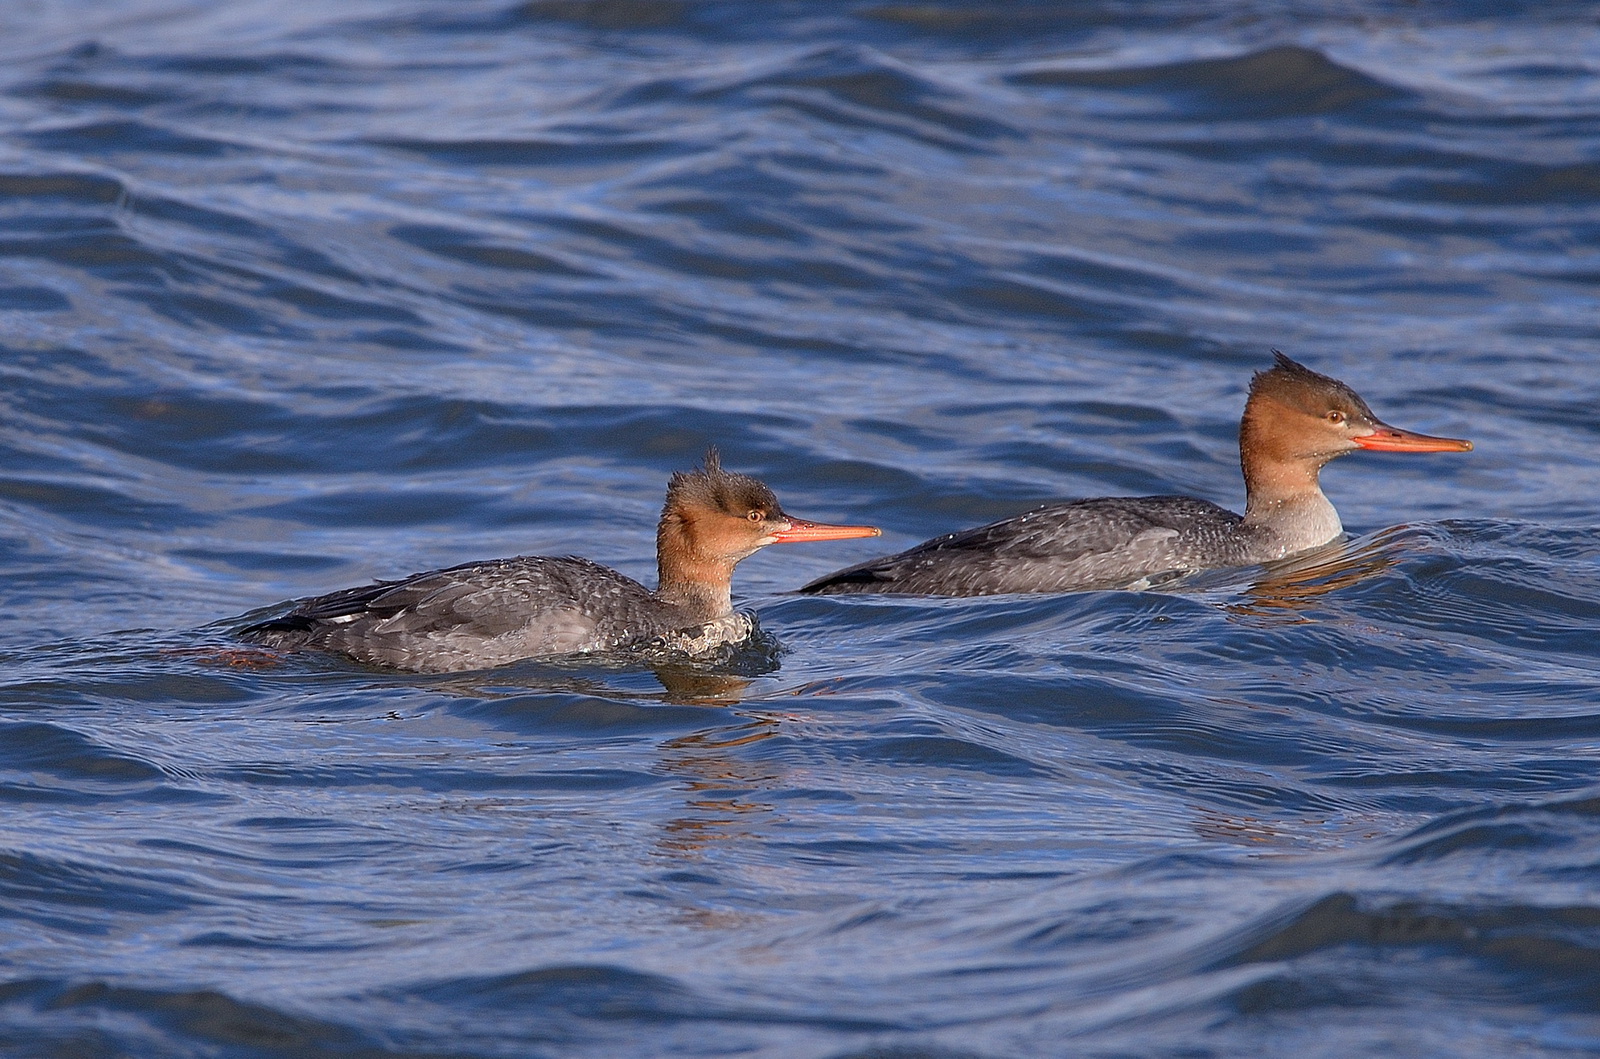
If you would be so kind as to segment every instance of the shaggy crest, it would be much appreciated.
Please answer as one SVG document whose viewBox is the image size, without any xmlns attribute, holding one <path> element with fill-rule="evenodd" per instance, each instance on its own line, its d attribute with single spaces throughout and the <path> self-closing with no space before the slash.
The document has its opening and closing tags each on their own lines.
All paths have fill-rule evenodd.
<svg viewBox="0 0 1600 1059">
<path fill-rule="evenodd" d="M 680 517 L 685 509 L 694 508 L 714 510 L 737 517 L 745 517 L 751 510 L 760 510 L 768 517 L 783 517 L 776 495 L 763 483 L 753 477 L 723 470 L 717 449 L 713 446 L 707 450 L 702 467 L 691 471 L 673 473 L 668 486 L 663 518 Z"/>
<path fill-rule="evenodd" d="M 1307 368 L 1275 349 L 1273 353 L 1275 364 L 1273 368 L 1254 373 L 1250 386 L 1250 397 L 1271 399 L 1319 417 L 1334 408 L 1350 416 L 1371 420 L 1375 417 L 1363 399 L 1343 382 Z"/>
</svg>

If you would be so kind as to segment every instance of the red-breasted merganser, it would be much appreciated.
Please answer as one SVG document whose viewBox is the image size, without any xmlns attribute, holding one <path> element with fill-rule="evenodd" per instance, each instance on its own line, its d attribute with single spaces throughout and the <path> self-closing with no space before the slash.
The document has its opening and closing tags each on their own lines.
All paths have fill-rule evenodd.
<svg viewBox="0 0 1600 1059">
<path fill-rule="evenodd" d="M 877 527 L 818 524 L 786 515 L 772 491 L 756 478 L 723 470 L 715 449 L 707 453 L 703 469 L 672 474 L 657 531 L 659 587 L 654 591 L 613 570 L 582 558 L 529 556 L 477 562 L 340 591 L 300 601 L 285 615 L 245 627 L 239 633 L 251 641 L 278 648 L 313 647 L 341 653 L 363 662 L 421 672 L 451 672 L 485 668 L 522 660 L 649 645 L 698 655 L 749 636 L 754 623 L 732 608 L 730 586 L 734 565 L 768 544 L 879 536 Z"/>
<path fill-rule="evenodd" d="M 1176 496 L 1097 498 L 1044 506 L 1016 517 L 935 538 L 904 551 L 829 574 L 802 587 L 803 594 L 894 593 L 958 596 L 1148 587 L 1153 577 L 1268 562 L 1329 543 L 1343 532 L 1337 512 L 1319 488 L 1319 471 L 1330 460 L 1358 449 L 1401 452 L 1469 451 L 1471 441 L 1427 436 L 1391 427 L 1378 420 L 1360 396 L 1342 382 L 1312 371 L 1274 350 L 1275 367 L 1254 375 L 1240 427 L 1240 453 L 1248 503 L 1242 516 L 1200 499 Z"/>
</svg>

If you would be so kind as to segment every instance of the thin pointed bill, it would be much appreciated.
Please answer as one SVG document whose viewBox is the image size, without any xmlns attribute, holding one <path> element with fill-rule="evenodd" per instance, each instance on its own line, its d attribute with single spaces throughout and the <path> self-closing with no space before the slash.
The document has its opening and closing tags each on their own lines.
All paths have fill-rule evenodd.
<svg viewBox="0 0 1600 1059">
<path fill-rule="evenodd" d="M 775 543 L 783 543 L 860 538 L 881 536 L 881 531 L 878 527 L 823 524 L 789 517 L 789 528 L 769 534 Z"/>
<path fill-rule="evenodd" d="M 1471 451 L 1474 445 L 1470 440 L 1436 437 L 1395 428 L 1379 422 L 1375 424 L 1374 433 L 1350 438 L 1354 443 L 1364 449 L 1379 451 L 1410 452 L 1444 452 Z"/>
</svg>

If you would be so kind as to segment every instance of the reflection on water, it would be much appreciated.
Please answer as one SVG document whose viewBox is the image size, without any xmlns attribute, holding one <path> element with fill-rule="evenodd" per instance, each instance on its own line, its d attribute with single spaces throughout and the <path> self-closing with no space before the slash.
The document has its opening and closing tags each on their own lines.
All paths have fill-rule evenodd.
<svg viewBox="0 0 1600 1059">
<path fill-rule="evenodd" d="M 1404 532 L 1404 526 L 1378 532 L 1358 545 L 1342 540 L 1289 559 L 1270 564 L 1263 575 L 1243 588 L 1241 599 L 1224 604 L 1224 609 L 1231 614 L 1244 617 L 1265 618 L 1292 623 L 1314 621 L 1299 613 L 1310 609 L 1326 594 L 1349 588 L 1396 566 L 1403 553 L 1398 541 Z"/>
<path fill-rule="evenodd" d="M 1264 817 L 1227 813 L 1215 808 L 1196 806 L 1195 831 L 1200 837 L 1248 846 L 1293 846 L 1303 843 L 1302 832 L 1285 830 L 1277 821 Z M 1304 824 L 1315 825 L 1318 821 L 1305 821 Z"/>
<path fill-rule="evenodd" d="M 665 689 L 667 702 L 678 704 L 713 706 L 732 706 L 738 704 L 753 682 L 750 678 L 683 666 L 661 665 L 654 668 L 654 673 Z"/>
<path fill-rule="evenodd" d="M 758 825 L 755 817 L 775 811 L 775 803 L 759 799 L 760 792 L 786 787 L 788 778 L 781 766 L 764 757 L 747 755 L 739 752 L 778 735 L 781 715 L 747 713 L 743 722 L 665 741 L 661 747 L 661 769 L 680 781 L 676 788 L 684 794 L 685 813 L 666 822 L 659 847 L 673 855 L 692 858 L 703 852 L 708 845 L 746 837 Z"/>
</svg>

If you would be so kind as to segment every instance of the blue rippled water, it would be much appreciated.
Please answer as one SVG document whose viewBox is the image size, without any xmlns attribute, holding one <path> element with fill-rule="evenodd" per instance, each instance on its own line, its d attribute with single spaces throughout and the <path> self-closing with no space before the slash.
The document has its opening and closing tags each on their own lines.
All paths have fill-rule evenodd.
<svg viewBox="0 0 1600 1059">
<path fill-rule="evenodd" d="M 1562 1056 L 1600 1053 L 1600 93 L 1600 23 L 1591 4 L 751 2 L 648 0 L 352 0 L 336 5 L 160 0 L 39 0 L 0 7 L 0 373 L 0 1052 L 22 1056 L 700 1056 L 845 1057 Z M 663 484 L 713 443 L 805 517 L 883 525 L 884 539 L 767 550 L 740 567 L 735 598 L 759 613 L 763 635 L 724 665 L 534 664 L 443 678 L 239 652 L 232 630 L 292 597 L 481 557 L 576 551 L 648 580 Z M 1211 573 L 1166 591 L 953 600 L 789 595 L 827 570 L 1059 497 L 1177 491 L 1239 506 L 1236 427 L 1246 385 L 1274 346 L 1353 385 L 1392 423 L 1476 440 L 1466 456 L 1357 455 L 1324 476 L 1352 538 L 1282 567 Z"/>
</svg>

